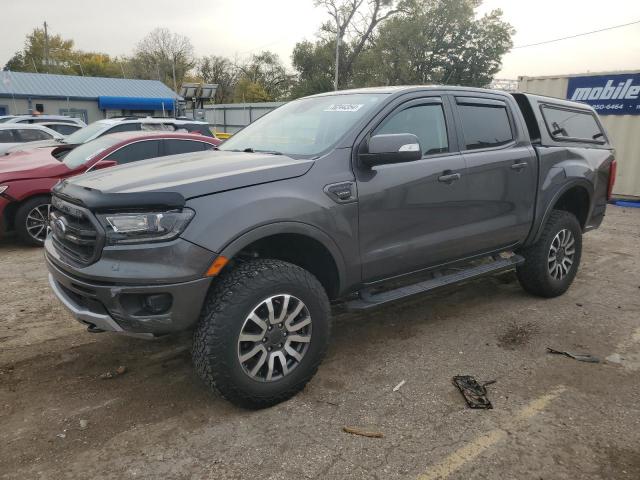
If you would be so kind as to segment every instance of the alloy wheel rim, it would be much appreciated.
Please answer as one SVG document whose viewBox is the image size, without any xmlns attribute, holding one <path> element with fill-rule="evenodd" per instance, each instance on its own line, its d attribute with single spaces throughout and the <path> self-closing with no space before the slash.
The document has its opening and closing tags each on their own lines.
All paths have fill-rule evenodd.
<svg viewBox="0 0 640 480">
<path fill-rule="evenodd" d="M 35 207 L 29 211 L 26 219 L 25 226 L 28 234 L 34 239 L 40 242 L 44 242 L 47 232 L 49 215 L 51 208 L 51 204 L 43 204 Z"/>
<path fill-rule="evenodd" d="M 548 271 L 551 277 L 557 280 L 561 280 L 568 275 L 573 265 L 575 258 L 575 239 L 571 231 L 567 229 L 562 229 L 556 234 L 551 243 L 548 256 Z"/>
<path fill-rule="evenodd" d="M 276 381 L 290 374 L 300 363 L 307 352 L 310 344 L 312 331 L 312 320 L 308 309 L 302 301 L 293 295 L 285 294 L 278 294 L 261 301 L 246 318 L 241 328 L 237 346 L 237 357 L 245 373 L 254 380 L 265 382 Z"/>
</svg>

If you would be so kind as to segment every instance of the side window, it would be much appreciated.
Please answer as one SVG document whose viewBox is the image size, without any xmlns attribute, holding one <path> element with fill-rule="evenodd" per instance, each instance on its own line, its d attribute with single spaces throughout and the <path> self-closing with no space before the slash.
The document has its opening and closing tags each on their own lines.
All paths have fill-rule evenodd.
<svg viewBox="0 0 640 480">
<path fill-rule="evenodd" d="M 43 131 L 34 129 L 21 129 L 17 131 L 18 136 L 22 142 L 27 142 L 43 140 L 47 140 L 53 138 L 49 134 Z"/>
<path fill-rule="evenodd" d="M 159 151 L 160 141 L 156 140 L 150 140 L 148 141 L 140 141 L 121 148 L 110 154 L 105 160 L 116 160 L 120 165 L 156 157 L 160 155 Z"/>
<path fill-rule="evenodd" d="M 591 142 L 595 141 L 604 142 L 604 134 L 600 128 L 593 114 L 587 111 L 572 110 L 543 106 L 542 112 L 549 131 L 554 138 L 584 140 Z"/>
<path fill-rule="evenodd" d="M 390 118 L 386 119 L 382 125 L 375 130 L 374 134 L 389 134 L 410 133 L 416 135 L 419 140 L 423 155 L 428 155 L 447 152 L 449 150 L 445 118 L 442 106 L 439 104 L 424 104 L 410 107 L 393 114 Z"/>
<path fill-rule="evenodd" d="M 79 129 L 81 127 L 69 124 L 53 124 L 51 125 L 47 125 L 47 127 L 58 132 L 59 133 L 63 135 L 69 135 L 73 133 Z"/>
<path fill-rule="evenodd" d="M 117 125 L 111 128 L 104 133 L 105 134 L 109 134 L 122 132 L 139 131 L 140 129 L 140 124 L 138 123 L 122 123 L 124 124 Z"/>
<path fill-rule="evenodd" d="M 6 130 L 0 130 L 0 143 L 12 143 L 17 141 L 13 138 L 12 130 L 8 129 L 4 129 Z"/>
<path fill-rule="evenodd" d="M 479 149 L 499 146 L 507 144 L 513 140 L 513 135 L 506 106 L 502 106 L 490 104 L 458 104 L 458 110 L 460 117 L 467 150 Z"/>
<path fill-rule="evenodd" d="M 176 129 L 174 125 L 172 124 L 150 123 L 142 123 L 141 126 L 141 130 L 146 131 L 175 131 Z"/>
<path fill-rule="evenodd" d="M 202 142 L 186 140 L 164 140 L 165 144 L 165 155 L 173 155 L 185 153 L 197 152 L 205 150 L 205 144 Z"/>
</svg>

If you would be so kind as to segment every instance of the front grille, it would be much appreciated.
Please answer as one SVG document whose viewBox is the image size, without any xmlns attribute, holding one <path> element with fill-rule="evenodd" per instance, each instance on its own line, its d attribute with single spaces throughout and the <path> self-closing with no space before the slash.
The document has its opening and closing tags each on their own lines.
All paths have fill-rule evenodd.
<svg viewBox="0 0 640 480">
<path fill-rule="evenodd" d="M 87 265 L 96 261 L 100 254 L 102 236 L 95 218 L 90 211 L 54 196 L 53 196 L 50 217 L 51 238 L 57 251 L 69 259 L 81 265 Z"/>
</svg>

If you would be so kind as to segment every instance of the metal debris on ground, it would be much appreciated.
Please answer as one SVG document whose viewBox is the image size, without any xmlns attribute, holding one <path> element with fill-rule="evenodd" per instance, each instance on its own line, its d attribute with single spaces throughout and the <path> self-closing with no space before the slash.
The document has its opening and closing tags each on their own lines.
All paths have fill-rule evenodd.
<svg viewBox="0 0 640 480">
<path fill-rule="evenodd" d="M 345 426 L 343 428 L 344 432 L 356 435 L 372 438 L 383 438 L 383 432 L 370 431 L 361 429 L 357 427 Z"/>
<path fill-rule="evenodd" d="M 406 380 L 403 380 L 393 388 L 393 392 L 397 392 L 406 382 Z"/>
<path fill-rule="evenodd" d="M 127 371 L 127 367 L 125 366 L 119 366 L 115 371 L 111 371 L 104 373 L 99 377 L 102 379 L 112 379 L 118 376 L 124 375 Z"/>
<path fill-rule="evenodd" d="M 472 376 L 464 375 L 453 376 L 453 383 L 460 391 L 464 397 L 467 404 L 470 408 L 477 409 L 492 409 L 493 407 L 490 401 L 487 397 L 487 393 L 486 386 L 495 383 L 495 380 L 488 381 L 481 384 Z"/>
<path fill-rule="evenodd" d="M 584 362 L 593 363 L 600 363 L 600 359 L 597 357 L 590 354 L 583 354 L 557 350 L 547 347 L 547 352 L 549 353 L 563 355 L 576 360 Z"/>
</svg>

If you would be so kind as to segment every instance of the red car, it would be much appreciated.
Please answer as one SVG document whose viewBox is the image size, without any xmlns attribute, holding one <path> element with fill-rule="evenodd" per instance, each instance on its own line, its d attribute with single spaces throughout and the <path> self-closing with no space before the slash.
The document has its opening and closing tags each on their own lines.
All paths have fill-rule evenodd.
<svg viewBox="0 0 640 480">
<path fill-rule="evenodd" d="M 42 246 L 46 237 L 51 188 L 60 180 L 89 171 L 156 157 L 193 152 L 211 150 L 222 142 L 218 139 L 196 134 L 157 132 L 143 134 L 128 132 L 107 135 L 73 148 L 63 146 L 40 148 L 16 153 L 0 158 L 0 224 L 4 231 L 15 230 L 21 239 L 31 245 Z"/>
</svg>

